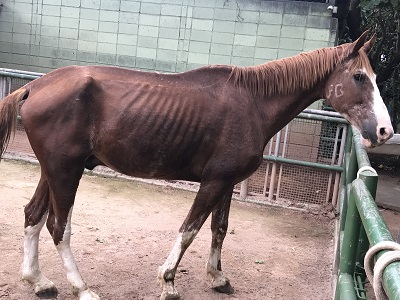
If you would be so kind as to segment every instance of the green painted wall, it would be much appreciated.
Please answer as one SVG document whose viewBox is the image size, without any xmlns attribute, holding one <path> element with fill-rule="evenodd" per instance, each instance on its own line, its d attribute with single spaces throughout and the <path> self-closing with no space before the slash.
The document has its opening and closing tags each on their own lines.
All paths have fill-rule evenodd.
<svg viewBox="0 0 400 300">
<path fill-rule="evenodd" d="M 0 8 L 0 67 L 45 72 L 60 67 L 73 64 L 83 65 L 92 64 L 113 65 L 166 72 L 178 72 L 208 64 L 256 65 L 267 61 L 289 56 L 308 50 L 334 45 L 336 36 L 336 22 L 328 8 L 328 4 L 283 1 L 245 0 L 145 0 L 140 1 L 116 0 L 16 0 L 3 2 L 4 7 Z"/>
</svg>

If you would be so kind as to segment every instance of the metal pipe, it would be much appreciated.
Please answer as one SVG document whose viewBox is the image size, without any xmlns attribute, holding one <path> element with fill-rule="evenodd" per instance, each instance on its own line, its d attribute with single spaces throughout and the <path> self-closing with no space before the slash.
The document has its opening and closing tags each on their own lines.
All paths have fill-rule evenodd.
<svg viewBox="0 0 400 300">
<path fill-rule="evenodd" d="M 22 79 L 33 80 L 38 78 L 41 76 L 28 74 L 18 73 L 13 73 L 5 71 L 0 71 L 0 76 L 8 77 L 13 78 L 18 78 Z"/>
<path fill-rule="evenodd" d="M 339 278 L 339 282 L 337 288 L 335 298 L 335 300 L 357 300 L 357 296 L 354 287 L 354 283 L 352 275 L 348 274 L 349 273 L 343 273 L 345 274 L 340 274 Z"/>
<path fill-rule="evenodd" d="M 335 165 L 336 157 L 338 149 L 338 143 L 340 131 L 341 126 L 337 126 L 336 128 L 336 132 L 334 142 L 334 147 L 331 158 L 331 165 Z M 331 171 L 329 174 L 328 182 L 328 186 L 326 196 L 326 201 L 324 202 L 328 203 L 331 190 L 331 184 L 333 175 Z M 338 179 L 335 173 L 335 183 Z"/>
<path fill-rule="evenodd" d="M 245 199 L 247 197 L 248 193 L 248 183 L 249 179 L 248 178 L 246 179 L 241 182 L 240 191 L 240 197 L 241 199 Z"/>
<path fill-rule="evenodd" d="M 361 226 L 360 230 L 358 247 L 356 259 L 356 265 L 361 267 L 364 265 L 364 258 L 369 248 L 369 243 L 366 231 L 364 226 Z M 377 190 L 378 176 L 376 172 L 374 173 L 369 170 L 366 170 L 359 173 L 359 178 L 364 181 L 366 187 L 370 193 L 372 198 L 375 199 Z M 362 268 L 355 272 L 364 273 Z M 364 281 L 367 275 L 363 274 L 363 279 Z"/>
<path fill-rule="evenodd" d="M 266 160 L 275 162 L 291 164 L 296 165 L 321 169 L 327 170 L 334 171 L 342 172 L 344 168 L 340 166 L 334 166 L 317 163 L 315 163 L 304 161 L 297 160 L 279 157 L 264 155 L 263 154 L 263 159 Z"/>
<path fill-rule="evenodd" d="M 289 124 L 285 126 L 285 132 L 283 144 L 282 153 L 281 157 L 284 158 L 285 156 L 286 149 L 287 145 L 287 141 L 289 128 Z M 276 195 L 276 199 L 279 199 L 280 189 L 281 185 L 281 181 L 283 169 L 282 163 L 279 168 L 278 182 L 277 187 Z"/>
<path fill-rule="evenodd" d="M 343 131 L 342 132 L 340 149 L 339 150 L 339 154 L 337 162 L 337 165 L 343 165 L 343 158 L 345 150 L 345 138 L 347 135 L 347 126 L 342 125 L 341 127 Z M 332 198 L 332 206 L 334 209 L 337 205 L 338 194 L 340 183 L 340 173 L 336 172 L 335 176 L 334 187 Z"/>
<path fill-rule="evenodd" d="M 339 118 L 343 118 L 338 112 L 322 110 L 314 109 L 306 109 L 302 111 L 305 113 L 320 115 L 335 117 Z"/>
<path fill-rule="evenodd" d="M 272 166 L 270 183 L 268 199 L 269 200 L 271 201 L 273 198 L 275 181 L 276 173 L 276 161 L 273 160 L 273 164 Z M 279 155 L 280 142 L 281 136 L 281 131 L 279 131 L 276 136 L 275 147 L 275 149 L 274 154 L 277 159 Z"/>
<path fill-rule="evenodd" d="M 8 72 L 12 73 L 25 74 L 39 76 L 39 77 L 45 75 L 45 73 L 34 72 L 30 71 L 24 71 L 16 69 L 2 68 L 0 68 L 0 73 L 3 72 Z"/>
<path fill-rule="evenodd" d="M 356 130 L 353 129 L 353 138 L 355 150 L 357 158 L 358 166 L 360 168 L 366 166 L 370 166 L 370 163 L 368 155 L 364 147 L 361 142 L 361 137 L 360 133 Z"/>
<path fill-rule="evenodd" d="M 355 199 L 356 195 L 352 192 L 349 196 L 346 218 L 346 225 L 345 225 L 339 266 L 340 273 L 344 273 L 353 274 L 355 267 L 357 250 L 358 246 L 359 236 L 361 224 L 361 218 L 356 206 Z"/>
<path fill-rule="evenodd" d="M 2 99 L 7 95 L 6 93 L 6 89 L 7 81 L 5 77 L 0 77 L 0 99 Z"/>
<path fill-rule="evenodd" d="M 332 117 L 328 116 L 311 114 L 303 112 L 297 116 L 297 118 L 306 119 L 316 120 L 321 121 L 335 123 L 345 124 L 349 124 L 345 119 L 341 118 Z"/>
<path fill-rule="evenodd" d="M 267 190 L 267 185 L 269 173 L 270 165 L 272 163 L 268 162 L 267 161 L 266 172 L 264 183 L 264 186 L 263 195 L 266 196 Z M 272 138 L 269 143 L 269 148 L 268 153 L 269 157 L 272 153 L 273 138 Z"/>
<path fill-rule="evenodd" d="M 382 217 L 373 198 L 369 192 L 363 180 L 357 179 L 353 181 L 351 192 L 356 195 L 355 200 L 358 209 L 368 237 L 370 244 L 373 245 L 383 241 L 394 241 L 385 221 Z M 389 298 L 389 299 L 396 300 L 400 299 L 400 262 L 393 262 L 387 266 L 383 274 L 382 282 Z M 382 250 L 377 256 L 378 257 L 384 253 Z"/>
</svg>

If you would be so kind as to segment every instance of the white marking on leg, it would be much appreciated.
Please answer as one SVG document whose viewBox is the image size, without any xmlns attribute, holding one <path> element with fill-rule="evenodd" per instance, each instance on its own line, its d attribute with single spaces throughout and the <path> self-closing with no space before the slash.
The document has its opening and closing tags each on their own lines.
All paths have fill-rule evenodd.
<svg viewBox="0 0 400 300">
<path fill-rule="evenodd" d="M 76 264 L 75 260 L 70 247 L 71 227 L 71 221 L 73 206 L 69 212 L 66 226 L 64 231 L 63 238 L 56 247 L 62 260 L 65 269 L 67 274 L 67 278 L 69 282 L 72 286 L 73 294 L 79 296 L 79 300 L 91 300 L 100 299 L 99 296 L 94 293 L 88 288 L 81 275 Z"/>
<path fill-rule="evenodd" d="M 220 253 L 219 249 L 211 248 L 209 258 L 207 265 L 207 273 L 211 275 L 213 278 L 213 279 L 217 276 L 218 276 L 219 271 L 218 268 L 218 263 L 220 260 Z"/>
<path fill-rule="evenodd" d="M 177 266 L 183 254 L 183 253 L 193 240 L 198 232 L 199 231 L 195 230 L 193 231 L 181 233 L 179 234 L 175 243 L 169 255 L 164 264 L 160 267 L 160 271 L 162 272 L 163 276 L 167 270 L 168 271 L 173 270 L 175 274 Z"/>
<path fill-rule="evenodd" d="M 48 291 L 53 290 L 56 292 L 55 284 L 44 276 L 43 276 L 40 270 L 39 262 L 38 258 L 39 246 L 39 240 L 40 232 L 44 225 L 48 215 L 46 212 L 39 223 L 33 226 L 27 226 L 24 231 L 24 257 L 22 265 L 22 279 L 27 281 L 34 285 L 35 285 L 35 293 L 40 293 L 40 292 L 48 290 Z"/>
<path fill-rule="evenodd" d="M 221 257 L 221 250 L 218 248 L 211 248 L 208 262 L 206 268 L 207 273 L 212 277 L 212 287 L 214 288 L 223 287 L 229 284 L 229 280 L 225 277 L 222 271 L 218 269 L 218 264 L 220 263 Z"/>
<path fill-rule="evenodd" d="M 184 252 L 191 243 L 197 234 L 198 230 L 193 230 L 193 231 L 181 233 L 178 236 L 172 250 L 163 265 L 159 267 L 158 278 L 163 288 L 163 291 L 160 299 L 166 299 L 168 295 L 168 297 L 174 296 L 178 297 L 179 295 L 174 286 L 174 279 L 177 267 L 181 258 L 182 258 Z"/>
</svg>

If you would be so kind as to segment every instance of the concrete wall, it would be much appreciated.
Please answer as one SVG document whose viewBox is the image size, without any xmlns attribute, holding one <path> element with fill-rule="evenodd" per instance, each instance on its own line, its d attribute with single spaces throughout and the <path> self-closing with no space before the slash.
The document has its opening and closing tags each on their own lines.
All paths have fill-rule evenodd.
<svg viewBox="0 0 400 300">
<path fill-rule="evenodd" d="M 286 1 L 234 0 L 145 0 L 139 1 L 113 0 L 7 0 L 0 9 L 0 67 L 20 69 L 41 72 L 47 72 L 52 69 L 73 64 L 85 65 L 92 64 L 113 65 L 166 72 L 178 72 L 208 64 L 254 65 L 279 58 L 290 56 L 300 52 L 333 45 L 336 37 L 336 21 L 325 4 Z"/>
</svg>

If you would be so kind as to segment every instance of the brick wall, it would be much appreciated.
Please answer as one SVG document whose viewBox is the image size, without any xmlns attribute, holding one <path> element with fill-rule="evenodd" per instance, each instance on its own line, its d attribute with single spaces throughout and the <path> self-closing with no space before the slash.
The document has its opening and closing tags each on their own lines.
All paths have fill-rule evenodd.
<svg viewBox="0 0 400 300">
<path fill-rule="evenodd" d="M 115 0 L 12 0 L 3 2 L 3 6 L 0 10 L 0 67 L 46 72 L 55 68 L 73 64 L 85 65 L 92 64 L 113 65 L 166 72 L 178 72 L 209 64 L 255 65 L 274 59 L 290 56 L 303 51 L 334 45 L 336 36 L 336 21 L 328 9 L 328 4 L 282 1 L 246 0 Z"/>
</svg>

